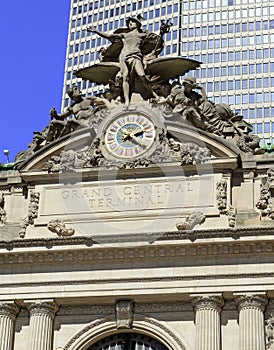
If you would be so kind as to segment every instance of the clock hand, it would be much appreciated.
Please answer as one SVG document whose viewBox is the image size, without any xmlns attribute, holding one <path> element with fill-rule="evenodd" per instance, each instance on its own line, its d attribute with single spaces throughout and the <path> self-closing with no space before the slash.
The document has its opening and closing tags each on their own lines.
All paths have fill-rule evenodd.
<svg viewBox="0 0 274 350">
<path fill-rule="evenodd" d="M 140 135 L 144 133 L 144 130 L 142 129 L 136 129 L 134 130 L 130 133 L 130 137 L 134 136 L 138 136 L 140 133 Z"/>
<path fill-rule="evenodd" d="M 122 139 L 124 142 L 127 138 L 131 138 L 131 136 L 130 132 L 125 129 L 122 129 Z"/>
<path fill-rule="evenodd" d="M 132 135 L 130 135 L 133 141 L 138 144 L 143 148 L 147 148 L 147 144 L 145 143 L 144 142 L 141 138 L 135 137 L 137 136 L 130 134 Z"/>
</svg>

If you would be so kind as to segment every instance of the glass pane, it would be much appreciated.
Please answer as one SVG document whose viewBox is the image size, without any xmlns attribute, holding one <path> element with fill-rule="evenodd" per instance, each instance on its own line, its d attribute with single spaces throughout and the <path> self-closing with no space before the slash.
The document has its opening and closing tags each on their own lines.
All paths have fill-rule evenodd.
<svg viewBox="0 0 274 350">
<path fill-rule="evenodd" d="M 165 346 L 154 339 L 148 336 L 142 334 L 134 333 L 120 333 L 118 334 L 112 335 L 108 337 L 103 339 L 89 347 L 88 350 L 129 350 L 127 349 L 134 350 L 169 350 Z"/>
</svg>

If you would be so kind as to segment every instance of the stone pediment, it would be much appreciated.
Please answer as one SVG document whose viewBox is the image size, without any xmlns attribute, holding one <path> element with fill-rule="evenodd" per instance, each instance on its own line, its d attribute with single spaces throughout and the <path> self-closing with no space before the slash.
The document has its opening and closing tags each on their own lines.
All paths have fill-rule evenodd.
<svg viewBox="0 0 274 350">
<path fill-rule="evenodd" d="M 170 118 L 159 118 L 162 122 L 157 126 L 159 133 L 158 140 L 154 140 L 158 147 L 155 147 L 154 152 L 150 152 L 147 156 L 146 152 L 138 158 L 139 163 L 142 159 L 148 162 L 151 158 L 151 164 L 176 163 L 180 162 L 180 156 L 181 152 L 179 150 L 177 157 L 170 157 L 173 148 L 181 147 L 185 145 L 194 145 L 199 149 L 204 149 L 208 150 L 206 158 L 199 162 L 216 164 L 220 161 L 229 164 L 234 163 L 233 168 L 237 164 L 237 160 L 242 153 L 232 140 L 227 140 L 220 136 L 197 128 L 193 126 L 187 121 L 180 120 L 180 116 L 177 115 Z M 90 127 L 82 128 L 55 140 L 45 145 L 22 161 L 17 163 L 17 169 L 21 172 L 45 171 L 49 170 L 50 174 L 61 171 L 57 165 L 61 162 L 62 154 L 70 153 L 73 156 L 85 153 L 92 149 L 102 153 L 102 158 L 106 157 L 106 152 L 102 144 L 94 145 L 99 140 L 98 136 L 102 138 L 108 123 L 117 113 L 115 111 L 110 111 L 105 120 L 101 121 L 101 131 L 99 126 L 99 131 L 101 135 L 98 135 L 98 128 Z M 71 168 L 79 169 L 83 167 L 93 169 L 106 166 L 110 168 L 110 162 L 122 164 L 126 163 L 131 159 L 122 158 L 118 158 L 111 157 L 106 161 L 97 164 L 87 157 L 84 164 L 80 161 L 75 163 Z M 161 138 L 166 138 L 162 143 L 166 143 L 166 160 L 164 153 L 161 158 L 155 156 L 161 145 Z M 47 169 L 47 165 L 50 161 L 53 165 L 53 169 Z M 192 164 L 191 161 L 187 164 L 180 164 L 183 166 Z M 54 163 L 56 159 L 56 170 L 54 170 Z M 185 148 L 183 152 L 188 152 Z M 163 146 L 160 151 L 163 152 Z M 136 161 L 136 168 L 138 166 Z"/>
</svg>

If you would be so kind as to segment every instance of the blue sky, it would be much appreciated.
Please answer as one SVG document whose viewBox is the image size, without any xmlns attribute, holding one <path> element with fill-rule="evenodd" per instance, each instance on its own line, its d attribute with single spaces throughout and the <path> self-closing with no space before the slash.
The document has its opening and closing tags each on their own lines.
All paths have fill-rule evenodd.
<svg viewBox="0 0 274 350">
<path fill-rule="evenodd" d="M 7 158 L 3 153 L 4 149 L 10 149 L 10 160 L 13 160 L 18 152 L 27 148 L 33 137 L 33 131 L 41 131 L 49 122 L 49 111 L 51 107 L 55 107 L 59 113 L 61 106 L 62 90 L 64 73 L 67 39 L 69 16 L 70 0 L 48 0 L 44 1 L 36 0 L 13 0 L 1 2 L 0 17 L 0 24 L 1 38 L 0 42 L 1 94 L 1 101 L 0 118 L 1 122 L 0 133 L 0 163 L 6 162 Z"/>
</svg>

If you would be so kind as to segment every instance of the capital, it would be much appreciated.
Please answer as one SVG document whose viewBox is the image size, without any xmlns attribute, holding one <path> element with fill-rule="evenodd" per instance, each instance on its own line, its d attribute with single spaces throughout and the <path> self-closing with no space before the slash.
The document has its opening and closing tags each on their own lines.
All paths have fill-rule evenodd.
<svg viewBox="0 0 274 350">
<path fill-rule="evenodd" d="M 3 316 L 7 316 L 13 319 L 13 320 L 15 319 L 17 314 L 19 313 L 20 309 L 18 305 L 17 304 L 13 302 L 9 302 L 1 301 L 0 304 L 0 317 Z"/>
<path fill-rule="evenodd" d="M 221 313 L 222 307 L 225 304 L 221 295 L 192 295 L 193 305 L 196 313 L 199 310 L 215 310 Z"/>
<path fill-rule="evenodd" d="M 58 307 L 57 303 L 53 300 L 33 300 L 35 301 L 30 301 L 26 303 L 26 304 L 31 316 L 44 314 L 42 315 L 48 315 L 53 318 L 59 307 Z"/>
<path fill-rule="evenodd" d="M 262 311 L 264 311 L 265 307 L 266 306 L 268 302 L 268 298 L 263 294 L 248 294 L 246 295 L 238 295 L 236 296 L 235 301 L 238 307 L 239 311 L 245 309 L 250 309 L 254 308 L 259 309 Z"/>
</svg>

